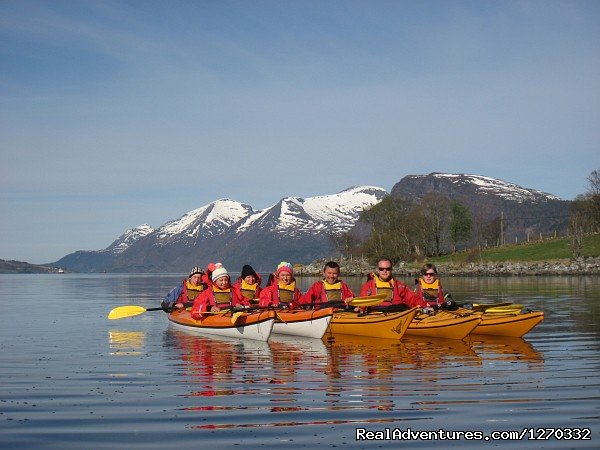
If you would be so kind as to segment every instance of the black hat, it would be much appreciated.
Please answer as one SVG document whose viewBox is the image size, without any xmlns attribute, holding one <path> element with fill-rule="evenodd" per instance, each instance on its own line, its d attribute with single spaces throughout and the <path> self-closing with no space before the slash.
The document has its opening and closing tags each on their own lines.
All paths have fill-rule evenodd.
<svg viewBox="0 0 600 450">
<path fill-rule="evenodd" d="M 250 275 L 254 275 L 256 278 L 257 274 L 253 268 L 249 265 L 244 265 L 241 272 L 241 277 L 242 279 Z"/>
<path fill-rule="evenodd" d="M 197 266 L 193 268 L 192 269 L 188 277 L 189 278 L 196 274 L 204 275 L 204 271 L 199 267 Z"/>
</svg>

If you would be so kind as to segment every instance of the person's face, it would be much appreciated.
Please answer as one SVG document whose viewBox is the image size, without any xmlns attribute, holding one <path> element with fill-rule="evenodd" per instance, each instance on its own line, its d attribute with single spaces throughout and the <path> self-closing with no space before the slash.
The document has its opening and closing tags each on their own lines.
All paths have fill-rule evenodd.
<svg viewBox="0 0 600 450">
<path fill-rule="evenodd" d="M 281 271 L 278 275 L 278 281 L 285 285 L 289 285 L 290 284 L 292 279 L 292 275 L 289 272 L 285 271 Z"/>
<path fill-rule="evenodd" d="M 191 284 L 197 286 L 201 284 L 202 276 L 201 274 L 195 274 L 191 276 L 190 279 Z"/>
<path fill-rule="evenodd" d="M 229 287 L 230 281 L 228 276 L 224 276 L 219 278 L 215 281 L 215 285 L 220 289 L 226 289 Z"/>
<path fill-rule="evenodd" d="M 244 280 L 247 284 L 251 284 L 251 285 L 256 283 L 256 277 L 253 275 L 249 275 L 245 277 Z"/>
<path fill-rule="evenodd" d="M 330 284 L 332 284 L 336 283 L 339 277 L 340 273 L 338 268 L 334 268 L 326 267 L 324 271 L 324 277 L 326 281 Z"/>
<path fill-rule="evenodd" d="M 433 269 L 427 269 L 427 270 L 423 275 L 424 280 L 429 283 L 433 282 L 436 278 L 436 274 L 437 275 Z"/>
<path fill-rule="evenodd" d="M 385 260 L 381 261 L 379 261 L 378 266 L 378 272 L 379 278 L 383 281 L 388 281 L 392 276 L 392 266 L 390 262 Z"/>
</svg>

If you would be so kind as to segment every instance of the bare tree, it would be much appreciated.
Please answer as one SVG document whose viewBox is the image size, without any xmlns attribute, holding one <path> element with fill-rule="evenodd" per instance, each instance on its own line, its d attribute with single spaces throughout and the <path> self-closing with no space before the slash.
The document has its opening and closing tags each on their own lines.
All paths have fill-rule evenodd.
<svg viewBox="0 0 600 450">
<path fill-rule="evenodd" d="M 411 227 L 408 219 L 414 204 L 396 197 L 388 196 L 381 202 L 374 207 L 362 213 L 360 218 L 371 225 L 371 234 L 363 244 L 362 251 L 370 257 L 376 257 L 383 254 L 387 255 L 394 260 L 407 259 L 411 257 L 413 252 L 413 244 L 414 240 L 411 235 Z"/>
<path fill-rule="evenodd" d="M 571 205 L 569 223 L 570 247 L 574 258 L 582 257 L 583 243 L 583 239 L 594 227 L 594 221 L 592 217 L 593 205 L 586 196 L 581 195 L 576 198 Z"/>
<path fill-rule="evenodd" d="M 426 224 L 430 241 L 432 245 L 431 253 L 436 256 L 441 254 L 446 243 L 450 201 L 446 196 L 436 191 L 431 191 L 423 197 L 420 204 L 420 208 Z"/>
<path fill-rule="evenodd" d="M 590 208 L 592 216 L 592 225 L 593 231 L 600 232 L 600 169 L 596 169 L 590 173 L 587 179 L 589 184 L 589 188 L 587 193 L 587 197 L 590 204 Z"/>
</svg>

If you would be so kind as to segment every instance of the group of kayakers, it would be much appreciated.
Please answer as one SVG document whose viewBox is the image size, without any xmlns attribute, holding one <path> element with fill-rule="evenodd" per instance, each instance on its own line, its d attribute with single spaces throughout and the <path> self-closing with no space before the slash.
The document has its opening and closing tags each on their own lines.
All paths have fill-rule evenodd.
<svg viewBox="0 0 600 450">
<path fill-rule="evenodd" d="M 168 293 L 161 305 L 166 312 L 191 306 L 191 317 L 198 320 L 206 314 L 228 308 L 307 308 L 317 309 L 325 305 L 343 307 L 356 296 L 345 282 L 340 279 L 340 267 L 338 263 L 331 261 L 326 263 L 323 269 L 323 279 L 315 282 L 303 295 L 297 286 L 292 265 L 287 262 L 281 262 L 269 277 L 266 287 L 261 288 L 262 278 L 250 265 L 244 265 L 238 279 L 233 284 L 228 271 L 221 263 L 209 264 L 205 270 L 197 266 L 192 269 L 187 279 Z M 443 291 L 435 265 L 428 263 L 421 268 L 421 276 L 415 280 L 415 289 L 411 290 L 406 284 L 396 279 L 393 274 L 393 265 L 390 259 L 382 258 L 377 262 L 376 270 L 368 276 L 360 291 L 360 297 L 383 294 L 387 295 L 378 307 L 391 311 L 416 306 L 431 310 L 455 308 L 455 304 Z"/>
</svg>

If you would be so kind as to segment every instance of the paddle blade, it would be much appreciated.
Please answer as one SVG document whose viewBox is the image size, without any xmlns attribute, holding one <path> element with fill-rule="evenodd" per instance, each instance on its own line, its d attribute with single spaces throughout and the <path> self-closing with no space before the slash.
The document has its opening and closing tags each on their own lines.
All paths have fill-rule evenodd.
<svg viewBox="0 0 600 450">
<path fill-rule="evenodd" d="M 146 312 L 146 308 L 139 306 L 135 306 L 123 306 L 115 308 L 108 313 L 108 319 L 112 320 L 135 316 Z"/>
<path fill-rule="evenodd" d="M 525 305 L 516 304 L 514 305 L 501 307 L 497 307 L 487 308 L 484 312 L 484 313 L 489 314 L 489 313 L 494 314 L 519 314 L 522 310 L 524 306 Z"/>
<path fill-rule="evenodd" d="M 384 301 L 387 296 L 386 294 L 379 294 L 375 295 L 359 297 L 356 297 L 347 303 L 352 306 L 365 307 L 378 305 Z"/>
<path fill-rule="evenodd" d="M 478 311 L 482 311 L 486 313 L 518 313 L 524 308 L 524 304 L 504 303 L 497 304 L 473 304 L 473 310 Z"/>
<path fill-rule="evenodd" d="M 238 311 L 233 313 L 231 319 L 231 323 L 234 324 L 236 323 L 239 317 L 245 314 L 246 313 L 242 311 Z"/>
</svg>

